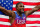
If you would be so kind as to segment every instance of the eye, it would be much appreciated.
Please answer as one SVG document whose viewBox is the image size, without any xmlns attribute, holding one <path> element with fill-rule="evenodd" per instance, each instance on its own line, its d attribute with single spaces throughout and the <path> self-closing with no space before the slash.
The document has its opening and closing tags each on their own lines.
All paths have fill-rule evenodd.
<svg viewBox="0 0 40 27">
<path fill-rule="evenodd" d="M 20 7 L 22 7 L 21 5 Z"/>
<path fill-rule="evenodd" d="M 19 7 L 23 7 L 25 6 L 21 6 Z"/>
<path fill-rule="evenodd" d="M 23 7 L 24 7 L 24 6 L 23 5 Z"/>
</svg>

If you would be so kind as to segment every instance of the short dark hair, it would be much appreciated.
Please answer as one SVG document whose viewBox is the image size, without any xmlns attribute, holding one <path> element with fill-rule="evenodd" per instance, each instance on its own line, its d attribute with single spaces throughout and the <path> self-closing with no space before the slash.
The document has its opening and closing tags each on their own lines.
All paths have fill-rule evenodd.
<svg viewBox="0 0 40 27">
<path fill-rule="evenodd" d="M 20 3 L 21 3 L 23 2 L 18 2 L 16 5 L 16 9 Z"/>
</svg>

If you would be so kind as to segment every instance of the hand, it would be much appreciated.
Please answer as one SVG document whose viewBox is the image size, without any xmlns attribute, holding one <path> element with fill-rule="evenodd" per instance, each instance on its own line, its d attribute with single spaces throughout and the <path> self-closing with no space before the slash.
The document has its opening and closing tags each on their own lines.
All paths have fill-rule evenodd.
<svg viewBox="0 0 40 27">
<path fill-rule="evenodd" d="M 36 8 L 40 9 L 40 5 L 38 5 L 34 8 Z"/>
<path fill-rule="evenodd" d="M 40 9 L 40 5 L 36 6 Z"/>
</svg>

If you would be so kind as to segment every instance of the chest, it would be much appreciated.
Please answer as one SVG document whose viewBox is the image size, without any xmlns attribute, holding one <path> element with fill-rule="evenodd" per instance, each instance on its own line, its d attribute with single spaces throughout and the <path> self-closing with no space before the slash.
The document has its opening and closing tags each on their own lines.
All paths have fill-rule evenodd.
<svg viewBox="0 0 40 27">
<path fill-rule="evenodd" d="M 26 16 L 24 15 L 23 17 L 23 14 L 21 18 L 19 15 L 16 15 L 16 19 L 17 23 L 16 21 L 17 24 L 22 24 L 26 23 Z"/>
<path fill-rule="evenodd" d="M 15 19 L 21 20 L 25 20 L 26 18 L 25 14 L 22 14 L 22 16 L 20 16 L 17 14 L 16 13 L 16 18 Z"/>
</svg>

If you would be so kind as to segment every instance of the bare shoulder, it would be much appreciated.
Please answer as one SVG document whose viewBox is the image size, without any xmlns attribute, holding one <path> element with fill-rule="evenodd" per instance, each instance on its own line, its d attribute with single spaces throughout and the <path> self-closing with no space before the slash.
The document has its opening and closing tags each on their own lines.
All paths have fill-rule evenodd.
<svg viewBox="0 0 40 27">
<path fill-rule="evenodd" d="M 14 11 L 10 11 L 14 14 L 16 13 Z"/>
<path fill-rule="evenodd" d="M 12 16 L 15 17 L 15 12 L 14 11 L 10 11 L 12 12 Z"/>
<path fill-rule="evenodd" d="M 25 15 L 27 16 L 27 11 L 25 11 Z"/>
<path fill-rule="evenodd" d="M 11 14 L 13 18 L 15 15 L 14 11 L 8 10 L 6 11 L 9 11 Z"/>
<path fill-rule="evenodd" d="M 15 14 L 13 11 L 9 10 L 6 11 L 10 11 L 8 12 Z"/>
<path fill-rule="evenodd" d="M 25 11 L 25 15 L 28 16 L 29 11 Z"/>
</svg>

